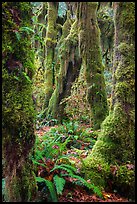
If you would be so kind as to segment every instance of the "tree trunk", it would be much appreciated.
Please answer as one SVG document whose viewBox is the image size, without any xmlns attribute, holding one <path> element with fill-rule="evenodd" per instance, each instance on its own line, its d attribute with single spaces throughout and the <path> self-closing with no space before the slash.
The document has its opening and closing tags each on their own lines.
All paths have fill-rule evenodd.
<svg viewBox="0 0 137 204">
<path fill-rule="evenodd" d="M 70 13 L 68 11 L 67 18 L 67 19 L 62 28 L 62 36 L 57 46 L 58 48 L 58 57 L 56 63 L 56 76 L 55 89 L 49 102 L 48 110 L 47 112 L 47 116 L 54 118 L 62 119 L 64 116 L 64 111 L 65 103 L 60 101 L 70 95 L 72 84 L 78 76 L 81 65 L 81 60 L 78 53 L 78 45 L 77 24 L 77 19 L 73 22 L 70 17 Z"/>
<path fill-rule="evenodd" d="M 3 172 L 6 184 L 5 189 L 5 200 L 8 202 L 26 202 L 30 201 L 34 198 L 36 190 L 36 184 L 34 175 L 33 170 L 33 165 L 31 161 L 31 156 L 33 153 L 33 147 L 35 142 L 34 127 L 33 128 L 34 120 L 34 110 L 32 98 L 32 77 L 34 73 L 34 54 L 31 47 L 31 33 L 26 32 L 25 28 L 31 28 L 31 19 L 32 13 L 31 4 L 28 2 L 3 2 L 2 5 L 2 24 L 3 22 L 2 31 L 2 53 L 3 57 L 2 64 L 2 77 L 3 81 L 2 86 L 2 95 L 3 93 L 2 102 L 2 111 L 3 115 L 2 120 L 2 131 L 3 137 L 2 144 L 2 148 L 4 168 Z"/>
<path fill-rule="evenodd" d="M 135 61 L 134 40 L 135 30 L 134 32 L 135 12 L 135 6 L 134 2 L 114 2 L 115 18 L 115 25 L 114 66 L 114 75 L 113 79 L 115 83 L 113 97 L 114 106 L 107 117 L 102 124 L 101 131 L 99 135 L 98 139 L 94 146 L 90 155 L 84 160 L 85 166 L 85 174 L 88 179 L 91 178 L 91 182 L 96 184 L 100 186 L 105 186 L 109 181 L 113 185 L 114 189 L 117 189 L 119 193 L 123 193 L 123 195 L 128 196 L 132 198 L 134 197 L 135 189 L 134 158 L 135 160 L 135 131 L 134 133 L 135 125 L 135 86 L 134 88 L 135 82 Z"/>
<path fill-rule="evenodd" d="M 106 97 L 105 84 L 104 77 L 103 73 L 104 69 L 102 62 L 101 50 L 100 43 L 100 33 L 99 28 L 97 22 L 97 16 L 96 12 L 97 8 L 97 2 L 79 2 L 79 10 L 78 14 L 79 24 L 79 42 L 80 54 L 82 57 L 82 61 L 83 65 L 85 68 L 85 79 L 87 82 L 87 86 L 88 91 L 87 98 L 89 103 L 91 107 L 91 113 L 92 111 L 91 119 L 93 116 L 93 121 L 94 129 L 99 129 L 101 124 L 107 115 L 108 114 L 107 95 Z"/>
<path fill-rule="evenodd" d="M 54 58 L 55 46 L 57 42 L 56 41 L 57 34 L 56 23 L 58 12 L 58 2 L 48 2 L 48 22 L 46 37 L 45 41 L 46 47 L 46 51 L 45 68 L 45 87 L 46 85 L 45 101 L 44 108 L 47 108 L 48 106 L 49 101 L 53 92 L 54 78 Z"/>
</svg>

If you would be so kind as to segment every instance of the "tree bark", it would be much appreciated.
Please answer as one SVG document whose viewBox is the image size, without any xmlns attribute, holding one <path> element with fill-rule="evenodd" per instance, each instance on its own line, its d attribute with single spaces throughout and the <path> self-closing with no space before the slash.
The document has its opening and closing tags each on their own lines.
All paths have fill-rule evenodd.
<svg viewBox="0 0 137 204">
<path fill-rule="evenodd" d="M 46 47 L 46 52 L 45 67 L 45 84 L 46 88 L 45 99 L 44 109 L 48 107 L 48 104 L 50 99 L 53 92 L 54 78 L 54 55 L 55 49 L 54 51 L 57 41 L 56 43 L 57 32 L 56 23 L 58 11 L 58 2 L 48 2 L 48 22 L 46 37 L 45 41 Z"/>
<path fill-rule="evenodd" d="M 84 161 L 85 165 L 84 167 L 86 176 L 88 179 L 91 178 L 91 182 L 95 183 L 95 184 L 100 186 L 104 186 L 109 185 L 106 183 L 111 181 L 112 186 L 124 195 L 129 197 L 134 198 L 135 194 L 135 172 L 134 168 L 135 152 L 135 109 L 135 78 L 135 52 L 134 47 L 135 45 L 134 40 L 135 30 L 134 26 L 135 20 L 135 6 L 134 2 L 114 2 L 115 24 L 114 66 L 114 75 L 113 79 L 115 83 L 113 91 L 114 91 L 113 98 L 113 110 L 110 111 L 109 114 L 102 124 L 101 131 L 99 135 L 98 139 L 94 146 L 90 155 Z"/>
<path fill-rule="evenodd" d="M 79 9 L 78 13 L 79 25 L 79 46 L 80 54 L 82 57 L 82 63 L 85 68 L 85 79 L 87 82 L 87 87 L 88 91 L 87 98 L 90 105 L 92 114 L 91 113 L 91 118 L 93 118 L 93 121 L 94 129 L 99 129 L 101 124 L 107 115 L 108 114 L 107 95 L 106 97 L 105 84 L 104 77 L 103 73 L 104 69 L 102 62 L 101 50 L 100 43 L 100 33 L 99 28 L 97 22 L 97 13 L 96 15 L 97 7 L 97 2 L 79 2 Z"/>
<path fill-rule="evenodd" d="M 32 10 L 30 2 L 3 2 L 2 5 L 2 48 L 2 53 L 3 57 L 2 64 L 2 77 L 3 81 L 2 86 L 2 111 L 3 115 L 2 120 L 2 136 L 3 134 L 2 145 L 3 160 L 4 166 L 3 173 L 5 180 L 6 184 L 5 189 L 5 202 L 26 202 L 30 201 L 34 198 L 36 191 L 36 185 L 35 178 L 33 170 L 33 165 L 31 161 L 31 157 L 33 153 L 33 149 L 35 141 L 34 128 L 34 110 L 32 98 L 32 78 L 35 71 L 34 66 L 34 54 L 31 47 L 31 33 L 26 32 L 25 29 L 26 27 L 31 28 L 31 24 Z M 22 32 L 20 31 L 22 28 Z"/>
<path fill-rule="evenodd" d="M 69 96 L 71 91 L 72 84 L 78 76 L 81 65 L 81 60 L 78 53 L 78 45 L 77 24 L 77 19 L 73 22 L 70 17 L 70 13 L 68 11 L 67 18 L 67 19 L 62 28 L 62 36 L 57 46 L 58 48 L 58 57 L 56 63 L 56 76 L 55 89 L 49 102 L 49 104 L 47 112 L 47 117 L 49 116 L 53 118 L 63 119 L 64 115 L 64 111 L 65 103 L 60 102 L 64 99 L 64 98 Z"/>
</svg>

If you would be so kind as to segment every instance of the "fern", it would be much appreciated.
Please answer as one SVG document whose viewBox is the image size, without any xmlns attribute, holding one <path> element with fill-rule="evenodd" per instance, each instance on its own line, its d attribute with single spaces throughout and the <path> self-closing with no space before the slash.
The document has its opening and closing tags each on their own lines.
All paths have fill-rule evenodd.
<svg viewBox="0 0 137 204">
<path fill-rule="evenodd" d="M 88 189 L 92 189 L 94 193 L 96 193 L 99 197 L 103 198 L 102 192 L 101 191 L 98 187 L 93 185 L 93 184 L 88 183 L 85 179 L 80 176 L 72 174 L 69 174 L 70 177 L 78 179 L 78 181 L 80 181 L 82 185 L 86 186 Z M 81 184 L 76 181 L 73 182 L 76 183 L 80 185 Z"/>
<path fill-rule="evenodd" d="M 40 177 L 36 177 L 36 181 L 39 182 L 45 182 L 45 183 L 49 190 L 50 194 L 51 197 L 53 202 L 58 202 L 58 200 L 55 189 L 54 184 L 50 181 Z"/>
<path fill-rule="evenodd" d="M 33 165 L 34 164 L 39 165 L 45 167 L 46 169 L 46 166 L 45 165 L 41 163 L 36 161 L 36 160 L 32 158 Z"/>
<path fill-rule="evenodd" d="M 20 41 L 21 37 L 20 33 L 17 31 L 16 30 L 15 34 L 18 41 Z"/>
<path fill-rule="evenodd" d="M 18 30 L 20 31 L 24 31 L 28 33 L 29 34 L 31 32 L 35 33 L 34 30 L 28 27 L 22 27 Z"/>
<path fill-rule="evenodd" d="M 70 174 L 75 174 L 73 173 L 77 171 L 76 168 L 73 167 L 69 165 L 65 164 L 60 164 L 62 165 L 57 165 L 49 172 L 51 172 L 58 169 L 64 170 L 68 172 Z"/>
<path fill-rule="evenodd" d="M 93 184 L 88 183 L 85 179 L 78 175 L 76 175 L 77 169 L 74 167 L 67 164 L 60 164 L 62 165 L 57 165 L 49 172 L 51 172 L 57 169 L 65 170 L 68 174 L 62 174 L 62 176 L 68 176 L 74 178 L 75 178 L 79 181 L 75 181 L 73 182 L 79 185 L 83 185 L 87 187 L 88 189 L 92 189 L 94 193 L 96 193 L 99 197 L 103 198 L 102 192 L 101 191 L 98 187 Z"/>
<path fill-rule="evenodd" d="M 56 186 L 57 194 L 60 195 L 58 194 L 62 195 L 62 192 L 64 188 L 65 182 L 66 182 L 65 179 L 62 178 L 57 175 L 56 174 L 53 178 L 55 186 Z"/>
</svg>

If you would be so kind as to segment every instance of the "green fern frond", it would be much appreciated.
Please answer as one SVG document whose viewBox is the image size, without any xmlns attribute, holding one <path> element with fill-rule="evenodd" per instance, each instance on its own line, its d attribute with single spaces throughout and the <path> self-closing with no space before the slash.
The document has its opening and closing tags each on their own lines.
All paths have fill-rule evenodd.
<svg viewBox="0 0 137 204">
<path fill-rule="evenodd" d="M 58 169 L 64 170 L 68 172 L 69 174 L 73 174 L 73 171 L 72 170 L 65 167 L 61 165 L 57 165 L 49 172 L 51 172 Z"/>
<path fill-rule="evenodd" d="M 29 34 L 31 32 L 35 33 L 34 30 L 28 27 L 22 27 L 18 30 L 20 31 L 24 31 L 28 33 Z"/>
<path fill-rule="evenodd" d="M 57 194 L 60 195 L 58 194 L 62 195 L 62 194 L 66 180 L 65 182 L 65 179 L 62 178 L 57 175 L 56 174 L 53 178 L 55 186 L 56 186 Z"/>
<path fill-rule="evenodd" d="M 18 41 L 20 41 L 21 37 L 20 33 L 17 31 L 16 30 L 15 34 Z"/>
<path fill-rule="evenodd" d="M 59 156 L 57 160 L 56 159 L 56 164 L 58 164 L 58 162 L 62 163 L 63 163 L 63 161 L 65 161 L 69 162 L 69 158 L 70 159 L 68 155 L 62 155 L 64 156 Z M 62 162 L 60 161 L 62 160 Z"/>
<path fill-rule="evenodd" d="M 39 182 L 45 182 L 45 183 L 49 190 L 50 194 L 51 197 L 53 202 L 58 202 L 58 200 L 55 189 L 54 184 L 50 181 L 40 177 L 36 177 L 36 181 Z"/>
<path fill-rule="evenodd" d="M 81 184 L 82 184 L 88 188 L 88 189 L 92 189 L 94 193 L 96 193 L 99 197 L 103 198 L 103 195 L 100 189 L 96 186 L 93 185 L 95 184 L 91 184 L 86 181 L 86 180 L 79 176 L 78 175 L 70 174 L 69 176 L 73 178 L 79 179 L 77 180 L 81 182 Z M 75 184 L 75 181 L 74 182 Z"/>
<path fill-rule="evenodd" d="M 32 158 L 33 165 L 34 164 L 39 165 L 45 167 L 46 169 L 46 166 L 45 165 L 41 163 L 36 161 L 36 160 Z"/>
<path fill-rule="evenodd" d="M 77 171 L 78 170 L 74 167 L 70 165 L 66 164 L 62 164 L 61 166 L 65 167 L 72 170 L 72 171 L 76 173 Z"/>
<path fill-rule="evenodd" d="M 57 165 L 49 172 L 51 172 L 57 169 L 65 170 L 66 171 L 70 174 L 74 174 L 74 171 L 76 174 L 77 169 L 74 167 L 67 164 L 60 164 L 62 165 Z"/>
</svg>

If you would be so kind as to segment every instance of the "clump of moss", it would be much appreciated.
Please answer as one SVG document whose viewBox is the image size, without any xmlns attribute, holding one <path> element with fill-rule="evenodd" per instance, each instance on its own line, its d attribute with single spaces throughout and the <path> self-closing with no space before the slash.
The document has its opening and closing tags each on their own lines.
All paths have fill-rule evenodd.
<svg viewBox="0 0 137 204">
<path fill-rule="evenodd" d="M 113 175 L 113 181 L 114 179 L 113 183 L 115 189 L 116 187 L 120 193 L 124 196 L 126 195 L 134 200 L 135 196 L 135 190 L 134 192 L 135 186 L 135 172 L 134 165 L 130 163 L 126 164 L 119 166 L 118 167 L 115 175 Z"/>
</svg>

